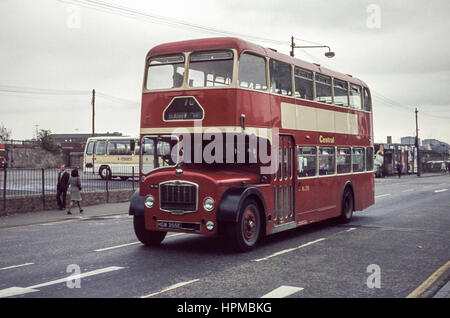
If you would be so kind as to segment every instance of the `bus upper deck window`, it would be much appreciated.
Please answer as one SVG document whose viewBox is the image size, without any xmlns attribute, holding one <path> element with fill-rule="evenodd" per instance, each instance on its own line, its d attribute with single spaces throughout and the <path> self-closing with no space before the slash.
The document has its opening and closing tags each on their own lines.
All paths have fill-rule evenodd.
<svg viewBox="0 0 450 318">
<path fill-rule="evenodd" d="M 371 103 L 371 99 L 370 94 L 367 88 L 364 88 L 364 110 L 369 111 L 373 110 L 372 109 Z"/>
<path fill-rule="evenodd" d="M 330 104 L 332 103 L 331 82 L 331 78 L 320 74 L 316 74 L 315 78 L 316 82 L 315 81 L 316 87 L 316 101 L 325 103 Z"/>
<path fill-rule="evenodd" d="M 350 105 L 351 107 L 359 110 L 362 109 L 361 98 L 361 87 L 358 85 L 351 84 L 350 87 L 349 93 L 350 101 Z"/>
<path fill-rule="evenodd" d="M 188 79 L 188 83 L 190 87 L 208 87 L 227 86 L 231 84 L 233 72 L 233 53 L 230 51 L 213 51 L 209 52 L 195 52 L 190 55 Z"/>
<path fill-rule="evenodd" d="M 266 62 L 265 58 L 261 57 L 251 54 L 247 53 L 243 53 L 240 58 L 239 65 L 239 87 L 263 91 L 267 90 L 266 66 Z"/>
<path fill-rule="evenodd" d="M 295 97 L 305 99 L 309 100 L 313 100 L 313 73 L 310 71 L 302 69 L 295 67 L 294 71 L 295 87 Z"/>
<path fill-rule="evenodd" d="M 334 103 L 335 105 L 348 107 L 349 106 L 348 97 L 348 85 L 346 81 L 340 80 L 335 78 L 333 82 L 334 82 Z"/>
<path fill-rule="evenodd" d="M 281 62 L 274 60 L 270 60 L 270 78 L 271 92 L 273 93 L 290 96 L 292 95 L 291 67 L 291 65 Z"/>
<path fill-rule="evenodd" d="M 150 58 L 148 64 L 146 87 L 150 90 L 163 89 L 178 88 L 182 86 L 184 77 L 184 70 L 185 72 L 184 64 L 185 60 L 184 55 L 178 54 L 179 55 L 159 56 Z"/>
</svg>

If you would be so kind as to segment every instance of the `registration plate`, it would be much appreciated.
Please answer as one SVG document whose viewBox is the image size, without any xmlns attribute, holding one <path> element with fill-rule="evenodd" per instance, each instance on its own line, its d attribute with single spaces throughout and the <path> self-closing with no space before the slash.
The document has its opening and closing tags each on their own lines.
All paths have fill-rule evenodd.
<svg viewBox="0 0 450 318">
<path fill-rule="evenodd" d="M 177 222 L 159 221 L 156 223 L 158 224 L 158 228 L 171 229 L 182 229 L 182 223 Z"/>
<path fill-rule="evenodd" d="M 183 223 L 179 222 L 163 221 L 158 221 L 157 224 L 158 228 L 163 229 L 170 229 L 187 231 L 198 232 L 200 231 L 200 224 L 198 223 Z"/>
</svg>

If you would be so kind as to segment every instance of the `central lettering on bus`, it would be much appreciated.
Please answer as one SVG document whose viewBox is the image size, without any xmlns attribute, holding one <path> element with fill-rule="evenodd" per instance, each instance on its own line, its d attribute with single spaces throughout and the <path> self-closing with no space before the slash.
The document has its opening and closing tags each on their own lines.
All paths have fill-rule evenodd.
<svg viewBox="0 0 450 318">
<path fill-rule="evenodd" d="M 321 135 L 319 137 L 319 142 L 321 143 L 325 143 L 329 144 L 330 143 L 334 144 L 335 142 L 335 137 L 325 137 Z"/>
</svg>

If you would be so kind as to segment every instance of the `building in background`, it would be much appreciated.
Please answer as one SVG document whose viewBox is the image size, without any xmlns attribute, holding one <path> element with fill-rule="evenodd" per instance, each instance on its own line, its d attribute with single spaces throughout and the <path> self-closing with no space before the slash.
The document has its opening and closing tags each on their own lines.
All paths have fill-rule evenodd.
<svg viewBox="0 0 450 318">
<path fill-rule="evenodd" d="M 396 174 L 396 169 L 397 163 L 401 163 L 403 167 L 402 174 L 413 174 L 417 173 L 417 149 L 415 145 L 415 137 L 411 136 L 401 137 L 401 143 L 392 143 L 392 137 L 388 135 L 386 143 L 375 143 L 375 156 L 374 167 L 376 177 L 382 177 Z M 447 143 L 434 139 L 426 139 L 421 142 L 419 138 L 419 146 L 421 167 L 420 171 L 424 173 L 431 172 L 440 172 L 440 168 L 443 162 L 446 163 L 450 160 L 450 147 Z"/>
</svg>

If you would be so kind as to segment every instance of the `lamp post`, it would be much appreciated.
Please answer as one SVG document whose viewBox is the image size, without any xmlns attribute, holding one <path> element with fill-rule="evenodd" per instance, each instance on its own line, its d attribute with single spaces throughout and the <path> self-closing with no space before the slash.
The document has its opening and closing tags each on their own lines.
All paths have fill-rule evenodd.
<svg viewBox="0 0 450 318">
<path fill-rule="evenodd" d="M 325 52 L 325 56 L 328 58 L 332 58 L 335 56 L 335 52 L 331 51 L 331 49 L 329 46 L 323 45 L 304 46 L 296 46 L 294 42 L 294 38 L 292 35 L 291 40 L 291 49 L 290 56 L 294 57 L 294 49 L 297 48 L 328 48 L 328 52 Z"/>
</svg>

